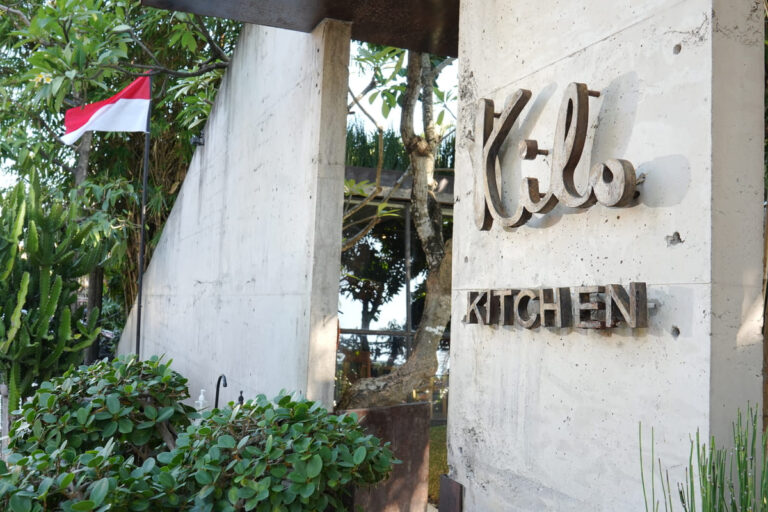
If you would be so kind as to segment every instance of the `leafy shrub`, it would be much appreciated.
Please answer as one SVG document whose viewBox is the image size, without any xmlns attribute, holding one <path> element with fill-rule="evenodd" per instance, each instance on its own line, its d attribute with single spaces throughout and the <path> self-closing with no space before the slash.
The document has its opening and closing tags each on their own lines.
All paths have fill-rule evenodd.
<svg viewBox="0 0 768 512">
<path fill-rule="evenodd" d="M 178 431 L 190 424 L 189 416 L 195 410 L 181 402 L 189 397 L 186 379 L 156 358 L 141 362 L 132 357 L 109 362 L 98 362 L 91 366 L 68 370 L 63 376 L 43 383 L 33 398 L 23 405 L 20 417 L 11 428 L 10 448 L 19 454 L 29 455 L 39 449 L 51 453 L 65 441 L 70 447 L 83 452 L 102 447 L 108 439 L 115 438 L 118 453 L 125 457 L 133 455 L 143 461 L 158 450 L 166 449 Z"/>
<path fill-rule="evenodd" d="M 11 431 L 11 453 L 6 464 L 0 463 L 0 508 L 14 512 L 127 510 L 134 511 L 265 511 L 344 510 L 343 500 L 354 486 L 379 482 L 388 476 L 394 459 L 387 445 L 362 431 L 353 415 L 332 416 L 318 404 L 284 394 L 271 401 L 262 396 L 232 409 L 215 410 L 199 415 L 180 401 L 189 397 L 185 379 L 156 358 L 142 363 L 131 357 L 68 371 L 63 377 L 43 383 L 34 398 L 24 405 Z"/>
<path fill-rule="evenodd" d="M 337 510 L 343 509 L 343 498 L 352 485 L 377 483 L 390 472 L 393 453 L 374 436 L 364 434 L 353 415 L 332 416 L 320 404 L 281 395 L 272 402 L 262 395 L 234 410 L 206 412 L 200 425 L 190 427 L 178 437 L 176 450 L 158 455 L 159 461 L 186 467 L 195 481 L 193 492 L 199 488 L 195 502 L 203 510 L 234 510 L 241 506 L 246 510 L 326 510 L 329 506 Z"/>
</svg>

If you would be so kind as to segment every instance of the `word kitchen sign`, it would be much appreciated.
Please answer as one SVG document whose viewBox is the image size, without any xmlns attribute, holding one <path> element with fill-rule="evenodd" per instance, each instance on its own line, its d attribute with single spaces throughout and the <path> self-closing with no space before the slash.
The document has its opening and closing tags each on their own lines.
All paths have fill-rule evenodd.
<svg viewBox="0 0 768 512">
<path fill-rule="evenodd" d="M 629 161 L 618 159 L 609 159 L 590 168 L 589 182 L 585 191 L 579 192 L 574 180 L 575 171 L 581 158 L 587 134 L 589 113 L 589 98 L 600 96 L 599 92 L 589 90 L 585 84 L 571 82 L 566 89 L 559 113 L 552 151 L 550 191 L 540 191 L 538 179 L 529 177 L 523 181 L 519 205 L 514 213 L 508 212 L 502 202 L 502 177 L 499 152 L 511 129 L 531 97 L 531 90 L 519 89 L 508 98 L 505 108 L 500 114 L 495 113 L 493 100 L 479 99 L 476 134 L 482 134 L 482 158 L 480 168 L 474 171 L 479 174 L 477 183 L 482 183 L 482 190 L 475 190 L 475 222 L 479 230 L 490 230 L 495 220 L 506 230 L 512 230 L 525 224 L 534 213 L 544 214 L 550 211 L 560 202 L 568 207 L 586 208 L 598 203 L 610 207 L 621 207 L 630 205 L 635 196 L 637 179 L 634 167 Z M 520 158 L 533 159 L 550 151 L 539 149 L 537 140 L 522 140 L 519 146 Z"/>
<path fill-rule="evenodd" d="M 646 284 L 642 282 L 631 282 L 628 289 L 618 284 L 611 284 L 603 286 L 591 286 L 530 289 L 510 289 L 470 291 L 467 297 L 467 312 L 464 322 L 470 324 L 495 325 L 517 325 L 531 330 L 540 326 L 559 328 L 574 327 L 588 329 L 613 328 L 620 324 L 632 328 L 648 328 L 648 308 Z"/>
</svg>

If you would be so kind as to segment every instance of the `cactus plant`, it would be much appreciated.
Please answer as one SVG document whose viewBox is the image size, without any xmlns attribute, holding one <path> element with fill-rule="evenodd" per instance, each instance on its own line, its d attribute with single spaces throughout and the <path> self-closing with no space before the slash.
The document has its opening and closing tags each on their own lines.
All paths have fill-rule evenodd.
<svg viewBox="0 0 768 512">
<path fill-rule="evenodd" d="M 0 373 L 9 390 L 9 403 L 13 408 L 21 397 L 29 396 L 33 381 L 50 379 L 82 361 L 82 351 L 94 341 L 100 330 L 96 325 L 99 310 L 90 311 L 86 320 L 84 308 L 77 306 L 77 292 L 81 285 L 78 278 L 89 273 L 102 260 L 103 252 L 89 237 L 93 225 L 77 218 L 78 205 L 43 198 L 43 189 L 37 176 L 33 174 L 28 187 L 21 183 L 0 198 Z"/>
</svg>

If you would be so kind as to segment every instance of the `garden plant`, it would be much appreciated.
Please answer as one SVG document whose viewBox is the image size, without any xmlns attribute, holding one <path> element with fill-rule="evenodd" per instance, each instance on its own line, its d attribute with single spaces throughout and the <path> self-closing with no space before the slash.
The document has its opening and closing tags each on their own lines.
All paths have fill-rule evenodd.
<svg viewBox="0 0 768 512">
<path fill-rule="evenodd" d="M 731 448 L 718 447 L 715 438 L 711 437 L 708 446 L 701 438 L 698 431 L 692 440 L 688 465 L 685 469 L 685 479 L 673 488 L 670 484 L 669 472 L 663 470 L 661 459 L 656 461 L 654 457 L 654 443 L 652 430 L 651 449 L 650 486 L 646 485 L 642 451 L 642 427 L 639 440 L 640 446 L 641 478 L 646 511 L 658 512 L 662 507 L 665 512 L 680 510 L 687 512 L 768 512 L 768 457 L 764 456 L 768 444 L 768 435 L 758 427 L 758 410 L 749 406 L 746 419 L 740 410 L 733 426 L 733 444 Z M 660 483 L 660 497 L 656 493 L 656 463 L 658 463 L 658 475 Z"/>
<path fill-rule="evenodd" d="M 379 483 L 389 475 L 394 459 L 388 445 L 362 431 L 353 415 L 331 415 L 318 403 L 282 393 L 272 401 L 261 395 L 246 404 L 199 413 L 182 402 L 190 397 L 185 379 L 159 358 L 141 362 L 132 356 L 79 367 L 41 384 L 39 391 L 21 408 L 11 430 L 10 453 L 5 463 L 0 463 L 0 509 L 14 512 L 123 510 L 128 511 L 307 511 L 344 510 L 354 486 Z"/>
<path fill-rule="evenodd" d="M 62 373 L 67 367 L 82 361 L 82 351 L 94 341 L 100 331 L 96 324 L 100 312 L 95 308 L 89 312 L 77 304 L 77 293 L 81 286 L 79 278 L 88 274 L 104 258 L 104 249 L 92 238 L 93 222 L 80 218 L 77 200 L 68 203 L 46 196 L 37 174 L 33 172 L 28 186 L 21 182 L 12 190 L 0 195 L 0 375 L 9 388 L 9 403 L 16 407 L 18 400 L 31 394 L 33 380 L 43 380 Z"/>
</svg>

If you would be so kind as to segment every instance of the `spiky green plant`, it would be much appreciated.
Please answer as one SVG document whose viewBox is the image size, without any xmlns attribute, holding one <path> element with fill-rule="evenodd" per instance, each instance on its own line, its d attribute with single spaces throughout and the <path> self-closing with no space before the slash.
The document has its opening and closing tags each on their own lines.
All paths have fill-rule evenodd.
<svg viewBox="0 0 768 512">
<path fill-rule="evenodd" d="M 29 395 L 33 381 L 49 379 L 82 360 L 82 351 L 92 343 L 100 332 L 96 325 L 98 310 L 91 311 L 86 321 L 84 308 L 76 306 L 79 277 L 88 274 L 99 262 L 102 256 L 101 248 L 92 245 L 88 237 L 93 225 L 77 220 L 77 205 L 45 199 L 39 179 L 33 173 L 28 187 L 21 183 L 0 199 L 0 372 L 9 389 L 9 404 L 14 408 L 19 399 Z"/>
<path fill-rule="evenodd" d="M 758 409 L 750 406 L 745 419 L 740 410 L 733 426 L 733 448 L 717 447 L 715 438 L 710 436 L 709 443 L 703 442 L 698 431 L 692 440 L 688 466 L 685 471 L 685 480 L 674 489 L 670 486 L 669 473 L 662 470 L 662 462 L 658 461 L 662 498 L 661 503 L 656 499 L 654 471 L 653 430 L 651 441 L 651 498 L 649 503 L 643 468 L 642 445 L 642 427 L 640 431 L 640 450 L 641 476 L 646 511 L 658 512 L 662 502 L 665 512 L 676 511 L 672 501 L 679 501 L 681 509 L 685 512 L 768 512 L 768 457 L 764 456 L 768 447 L 768 435 L 758 427 Z M 676 493 L 678 500 L 672 500 Z"/>
</svg>

